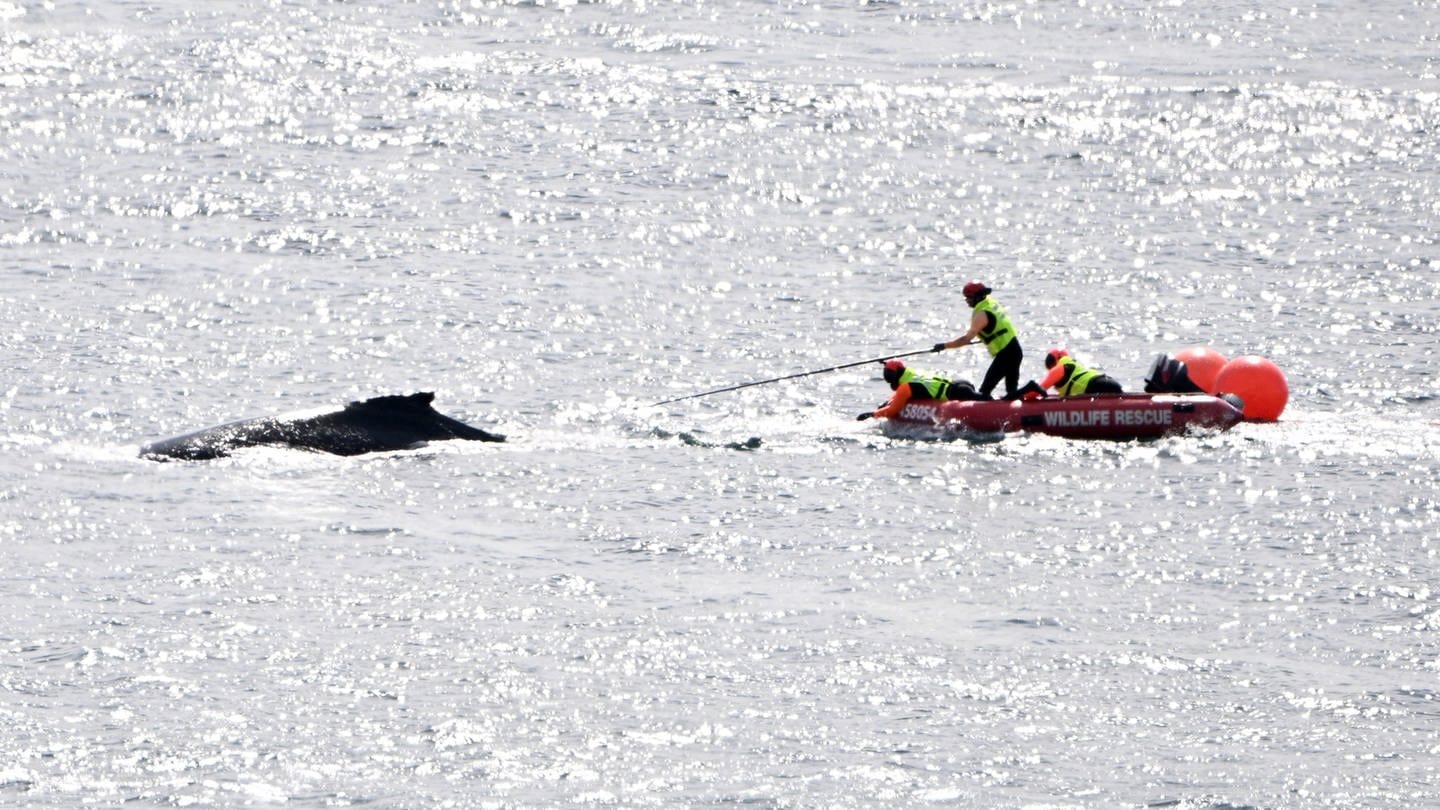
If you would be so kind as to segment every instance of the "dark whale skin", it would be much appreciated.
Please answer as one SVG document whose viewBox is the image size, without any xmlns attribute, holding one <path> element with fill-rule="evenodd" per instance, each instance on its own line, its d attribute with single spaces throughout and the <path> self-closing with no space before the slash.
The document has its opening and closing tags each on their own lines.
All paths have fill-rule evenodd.
<svg viewBox="0 0 1440 810">
<path fill-rule="evenodd" d="M 431 441 L 456 439 L 492 442 L 504 442 L 504 436 L 479 429 L 439 413 L 432 408 L 433 392 L 421 392 L 407 395 L 388 395 L 351 403 L 338 411 L 300 418 L 262 417 L 223 424 L 143 445 L 140 450 L 141 457 L 157 460 L 208 460 L 226 456 L 234 449 L 263 445 L 277 445 L 347 456 L 412 448 Z"/>
</svg>

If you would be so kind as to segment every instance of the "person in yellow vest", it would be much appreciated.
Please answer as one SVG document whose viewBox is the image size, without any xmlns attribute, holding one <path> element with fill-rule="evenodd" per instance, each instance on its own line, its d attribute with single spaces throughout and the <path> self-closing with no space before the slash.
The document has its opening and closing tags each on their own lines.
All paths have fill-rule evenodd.
<svg viewBox="0 0 1440 810">
<path fill-rule="evenodd" d="M 906 367 L 902 360 L 892 359 L 885 362 L 883 377 L 894 393 L 887 403 L 874 411 L 858 414 L 857 421 L 872 418 L 894 418 L 912 400 L 933 400 L 937 401 L 975 399 L 979 398 L 972 384 L 963 380 L 951 381 L 937 376 L 919 373 Z"/>
<path fill-rule="evenodd" d="M 1042 392 L 1054 387 L 1059 396 L 1066 397 L 1087 394 L 1116 394 L 1123 393 L 1120 383 L 1113 378 L 1097 370 L 1088 368 L 1077 361 L 1064 348 L 1052 348 L 1046 355 L 1045 364 L 1048 370 L 1046 375 L 1038 384 Z"/>
<path fill-rule="evenodd" d="M 983 342 L 992 358 L 979 390 L 982 398 L 989 399 L 993 390 L 1003 378 L 1005 385 L 1005 399 L 1013 399 L 1019 395 L 1018 385 L 1023 353 L 1015 327 L 1002 308 L 991 295 L 992 290 L 981 281 L 971 281 L 961 289 L 967 303 L 973 310 L 970 326 L 966 333 L 950 341 L 935 344 L 933 352 L 956 348 L 978 341 Z"/>
</svg>

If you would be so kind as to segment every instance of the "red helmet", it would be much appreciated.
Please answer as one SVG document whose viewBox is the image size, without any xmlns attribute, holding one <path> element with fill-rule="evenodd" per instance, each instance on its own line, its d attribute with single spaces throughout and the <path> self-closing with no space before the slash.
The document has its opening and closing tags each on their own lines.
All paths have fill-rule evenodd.
<svg viewBox="0 0 1440 810">
<path fill-rule="evenodd" d="M 906 370 L 905 364 L 900 359 L 890 359 L 884 363 L 883 377 L 886 382 L 893 386 L 898 385 L 900 379 Z"/>
<path fill-rule="evenodd" d="M 962 289 L 963 295 L 967 298 L 983 297 L 990 294 L 991 290 L 982 282 L 978 280 L 973 280 L 965 284 Z"/>
<path fill-rule="evenodd" d="M 1061 358 L 1069 356 L 1068 350 L 1062 348 L 1056 347 L 1050 349 L 1045 358 L 1045 367 L 1048 369 L 1053 367 Z"/>
</svg>

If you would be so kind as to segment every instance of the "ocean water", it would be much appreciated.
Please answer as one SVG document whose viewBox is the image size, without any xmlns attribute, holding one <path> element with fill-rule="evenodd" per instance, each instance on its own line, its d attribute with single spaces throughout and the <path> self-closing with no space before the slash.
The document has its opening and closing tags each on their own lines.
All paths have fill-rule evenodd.
<svg viewBox="0 0 1440 810">
<path fill-rule="evenodd" d="M 1086 2 L 111 2 L 0 0 L 0 771 L 0 805 L 34 807 L 555 807 L 1414 808 L 1440 805 L 1440 387 L 1436 373 L 1440 310 L 1440 13 L 1434 3 Z M 1032 377 L 1049 345 L 1062 345 L 1137 390 L 1153 356 L 1193 345 L 1275 361 L 1291 395 L 1281 420 L 1145 443 L 898 439 L 853 418 L 889 394 L 868 365 L 664 405 L 659 400 L 922 348 L 962 333 L 969 316 L 959 288 L 983 278 L 1017 322 Z M 430 390 L 440 411 L 511 438 L 349 458 L 258 447 L 212 463 L 156 463 L 136 457 L 139 444 L 227 420 Z M 917 359 L 926 369 L 979 380 L 983 355 L 968 348 Z"/>
</svg>

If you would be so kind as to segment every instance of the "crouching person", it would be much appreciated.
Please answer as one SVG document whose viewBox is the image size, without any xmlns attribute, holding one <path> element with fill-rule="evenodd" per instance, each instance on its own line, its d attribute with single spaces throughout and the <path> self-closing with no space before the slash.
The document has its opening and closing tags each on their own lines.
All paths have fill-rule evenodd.
<svg viewBox="0 0 1440 810">
<path fill-rule="evenodd" d="M 894 393 L 887 403 L 874 411 L 859 414 L 857 420 L 875 418 L 894 418 L 911 400 L 930 401 L 969 400 L 988 399 L 978 392 L 970 382 L 963 380 L 952 381 L 938 376 L 917 373 L 898 359 L 891 359 L 884 363 L 883 378 Z"/>
<path fill-rule="evenodd" d="M 1098 370 L 1088 368 L 1078 362 L 1063 348 L 1052 348 L 1046 355 L 1045 364 L 1048 372 L 1037 386 L 1041 394 L 1053 387 L 1061 398 L 1089 394 L 1119 394 L 1124 392 L 1118 381 Z M 1034 391 L 1027 385 L 1022 393 Z"/>
</svg>

